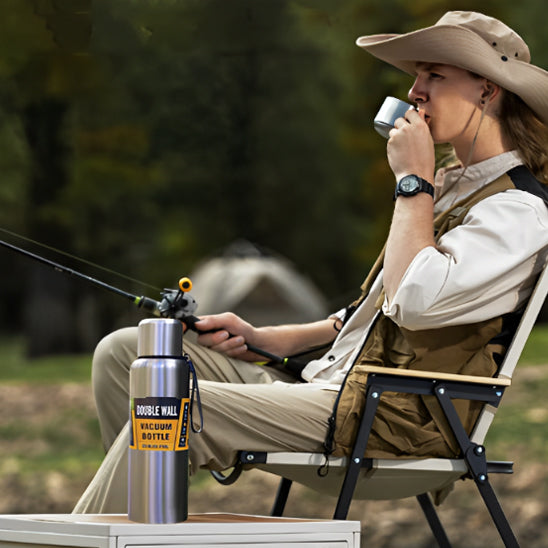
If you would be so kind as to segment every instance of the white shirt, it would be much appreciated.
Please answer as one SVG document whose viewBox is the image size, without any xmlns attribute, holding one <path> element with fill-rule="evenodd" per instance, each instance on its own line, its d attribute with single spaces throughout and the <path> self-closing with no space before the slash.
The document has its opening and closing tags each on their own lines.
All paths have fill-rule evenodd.
<svg viewBox="0 0 548 548">
<path fill-rule="evenodd" d="M 526 191 L 511 189 L 486 198 L 471 208 L 460 225 L 449 231 L 440 238 L 437 248 L 430 246 L 420 251 L 409 266 L 391 302 L 384 300 L 383 313 L 399 325 L 411 330 L 428 329 L 484 321 L 518 309 L 528 297 L 537 275 L 543 267 L 548 251 L 548 209 L 543 200 Z M 337 390 L 360 351 L 378 311 L 374 305 L 382 288 L 382 271 L 375 281 L 370 292 L 342 329 L 329 352 L 319 359 L 311 361 L 302 372 L 303 378 L 310 383 Z M 435 185 L 435 215 L 497 178 L 522 162 L 516 152 L 508 152 L 469 167 L 437 171 Z"/>
</svg>

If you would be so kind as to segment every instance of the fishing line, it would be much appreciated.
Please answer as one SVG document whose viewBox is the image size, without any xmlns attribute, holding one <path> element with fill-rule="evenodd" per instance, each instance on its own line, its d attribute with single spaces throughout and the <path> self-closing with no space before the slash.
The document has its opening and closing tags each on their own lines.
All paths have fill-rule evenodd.
<svg viewBox="0 0 548 548">
<path fill-rule="evenodd" d="M 129 276 L 93 262 L 61 250 L 30 238 L 0 227 L 0 232 L 4 233 L 24 241 L 66 257 L 81 263 L 118 277 L 125 280 L 153 290 L 157 292 L 161 292 L 161 289 L 148 283 L 136 279 Z"/>
</svg>

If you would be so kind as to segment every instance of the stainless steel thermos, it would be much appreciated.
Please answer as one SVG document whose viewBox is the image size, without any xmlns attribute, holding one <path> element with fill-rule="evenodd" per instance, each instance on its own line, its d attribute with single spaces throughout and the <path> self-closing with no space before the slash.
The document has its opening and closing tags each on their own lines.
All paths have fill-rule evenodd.
<svg viewBox="0 0 548 548">
<path fill-rule="evenodd" d="M 130 435 L 129 458 L 128 518 L 133 521 L 145 523 L 174 523 L 185 521 L 188 516 L 188 438 L 190 405 L 189 394 L 189 383 L 190 373 L 188 363 L 183 357 L 182 344 L 183 335 L 181 323 L 176 319 L 154 319 L 141 320 L 138 329 L 138 356 L 131 366 L 130 373 Z"/>
</svg>

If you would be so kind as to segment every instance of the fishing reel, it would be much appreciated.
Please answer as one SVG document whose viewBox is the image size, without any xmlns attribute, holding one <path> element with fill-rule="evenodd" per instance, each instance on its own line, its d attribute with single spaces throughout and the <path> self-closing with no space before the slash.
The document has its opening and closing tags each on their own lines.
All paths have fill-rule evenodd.
<svg viewBox="0 0 548 548">
<path fill-rule="evenodd" d="M 161 293 L 162 297 L 161 301 L 157 305 L 157 312 L 161 317 L 170 318 L 181 320 L 187 316 L 191 316 L 197 308 L 197 304 L 193 297 L 188 293 L 192 288 L 192 283 L 189 278 L 184 277 L 179 280 L 178 289 L 171 289 L 167 288 Z"/>
<path fill-rule="evenodd" d="M 134 304 L 156 316 L 181 320 L 189 316 L 192 316 L 197 307 L 197 304 L 193 297 L 188 293 L 192 287 L 192 283 L 189 278 L 184 277 L 179 280 L 179 289 L 174 289 L 166 288 L 161 292 L 162 298 L 160 302 L 143 296 L 139 297 L 134 297 Z"/>
</svg>

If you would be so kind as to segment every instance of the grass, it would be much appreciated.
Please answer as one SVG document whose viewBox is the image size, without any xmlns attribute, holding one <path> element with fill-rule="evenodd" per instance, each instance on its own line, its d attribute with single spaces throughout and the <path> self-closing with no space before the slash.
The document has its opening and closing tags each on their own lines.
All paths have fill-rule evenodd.
<svg viewBox="0 0 548 548">
<path fill-rule="evenodd" d="M 520 361 L 521 364 L 529 365 L 548 364 L 548 325 L 543 324 L 535 326 L 530 335 L 523 351 Z"/>
<path fill-rule="evenodd" d="M 53 356 L 30 360 L 26 357 L 23 340 L 15 337 L 0 337 L 0 383 L 4 401 L 0 401 L 0 406 L 3 410 L 0 426 L 0 487 L 6 495 L 4 512 L 24 513 L 45 508 L 55 511 L 70 511 L 77 493 L 81 492 L 100 464 L 104 455 L 95 411 L 92 404 L 90 379 L 91 365 L 91 355 L 77 355 Z"/>
<path fill-rule="evenodd" d="M 21 338 L 11 337 L 0 337 L 0 348 L 2 349 L 0 365 L 0 383 L 34 383 L 47 384 L 63 382 L 89 382 L 91 369 L 91 355 L 86 354 L 51 356 L 30 360 L 25 355 L 24 343 Z"/>
<path fill-rule="evenodd" d="M 525 454 L 529 461 L 548 462 L 548 410 L 545 399 L 548 391 L 548 374 L 540 375 L 522 375 L 519 382 L 510 387 L 505 394 L 502 404 L 494 422 L 488 433 L 486 443 L 490 448 L 490 459 L 504 459 L 517 451 Z M 519 365 L 515 375 L 520 376 Z"/>
<path fill-rule="evenodd" d="M 502 404 L 494 422 L 487 436 L 486 444 L 490 449 L 489 458 L 494 459 L 504 459 L 518 451 L 524 454 L 528 460 L 544 462 L 548 461 L 548 410 L 545 399 L 548 392 L 548 375 L 544 374 L 535 375 L 534 372 L 520 375 L 520 367 L 548 365 L 548 326 L 543 324 L 535 326 L 530 335 L 520 359 L 514 378 L 520 381 L 509 388 L 505 394 Z"/>
</svg>

